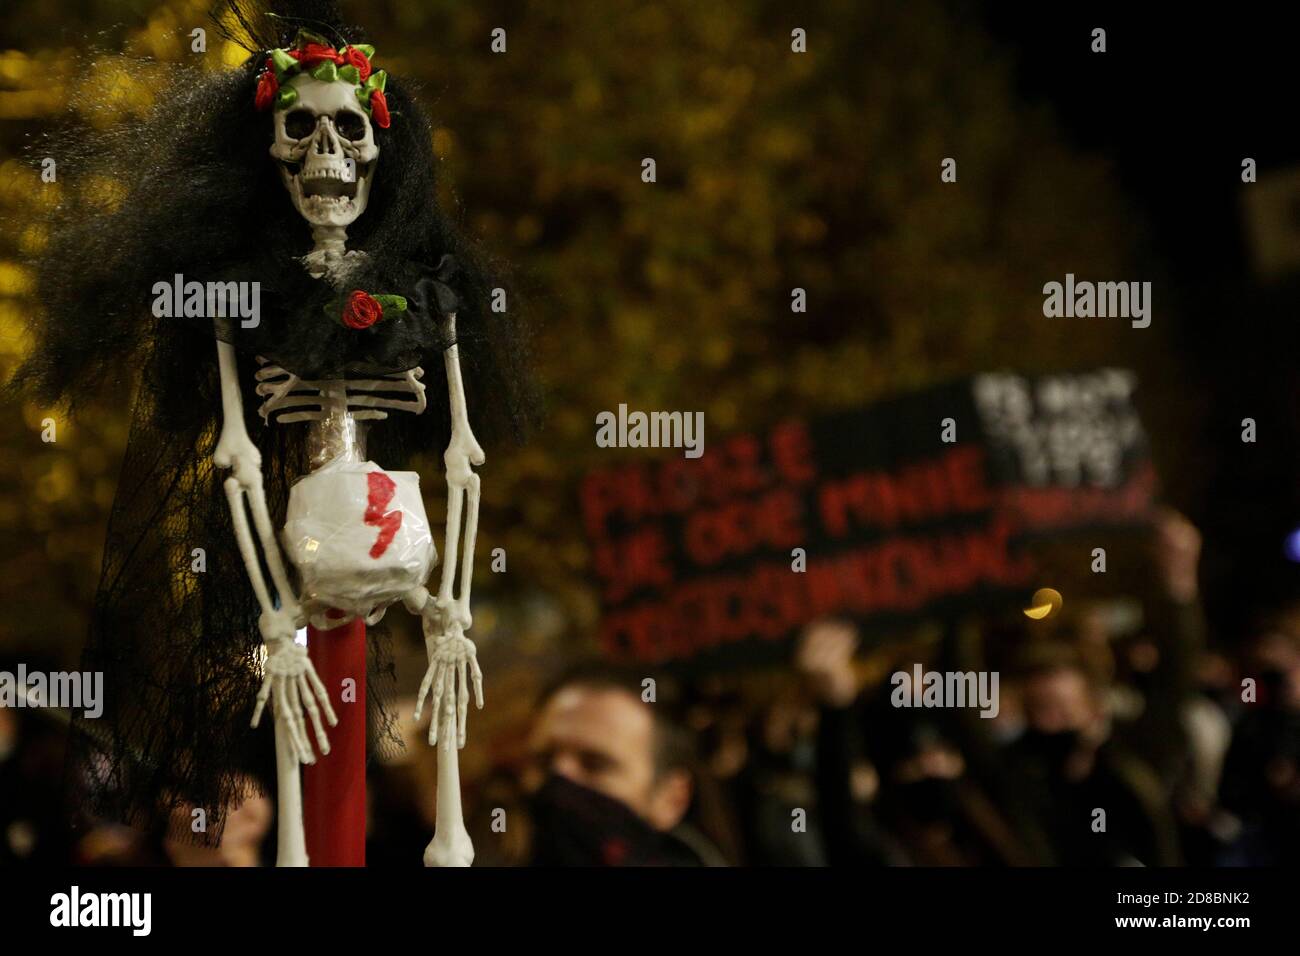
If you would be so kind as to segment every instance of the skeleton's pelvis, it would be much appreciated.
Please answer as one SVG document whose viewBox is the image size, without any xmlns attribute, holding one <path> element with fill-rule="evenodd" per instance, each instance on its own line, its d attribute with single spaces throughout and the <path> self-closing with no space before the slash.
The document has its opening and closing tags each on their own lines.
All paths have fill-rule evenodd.
<svg viewBox="0 0 1300 956">
<path fill-rule="evenodd" d="M 300 480 L 291 487 L 283 543 L 300 576 L 300 603 L 316 627 L 333 627 L 356 616 L 378 621 L 386 607 L 426 581 L 437 556 L 419 489 L 419 476 L 414 472 L 387 472 L 372 462 L 334 461 Z"/>
</svg>

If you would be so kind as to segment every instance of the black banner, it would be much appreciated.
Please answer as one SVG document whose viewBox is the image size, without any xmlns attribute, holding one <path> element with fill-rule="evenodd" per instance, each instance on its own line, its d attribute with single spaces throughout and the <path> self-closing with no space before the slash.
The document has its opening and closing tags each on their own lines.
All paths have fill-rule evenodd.
<svg viewBox="0 0 1300 956">
<path fill-rule="evenodd" d="M 656 662 L 752 660 L 769 656 L 812 618 L 834 614 L 887 625 L 987 605 L 1031 584 L 1034 567 L 1018 545 L 1028 537 L 1144 522 L 1156 487 L 1145 437 L 1132 403 L 1135 378 L 1124 370 L 1105 369 L 1092 372 L 1034 377 L 991 373 L 864 408 L 807 421 L 786 420 L 761 433 L 735 435 L 707 443 L 704 456 L 628 464 L 587 475 L 582 487 L 582 512 L 603 594 L 602 644 L 615 659 Z"/>
</svg>

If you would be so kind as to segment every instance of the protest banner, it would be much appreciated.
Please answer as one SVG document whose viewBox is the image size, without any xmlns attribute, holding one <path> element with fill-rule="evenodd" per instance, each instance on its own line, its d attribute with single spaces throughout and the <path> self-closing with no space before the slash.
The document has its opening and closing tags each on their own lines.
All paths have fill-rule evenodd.
<svg viewBox="0 0 1300 956">
<path fill-rule="evenodd" d="M 1156 490 L 1147 442 L 1132 402 L 1135 378 L 1124 370 L 1030 377 L 993 372 L 878 404 L 809 420 L 789 419 L 762 431 L 710 440 L 703 456 L 628 462 L 585 477 L 580 504 L 603 600 L 600 642 L 608 655 L 620 661 L 726 664 L 774 658 L 802 625 L 822 615 L 848 616 L 868 626 L 896 626 L 927 616 L 944 616 L 1005 601 L 1031 584 L 1035 568 L 1023 545 L 1027 540 L 1092 528 L 1143 524 Z"/>
</svg>

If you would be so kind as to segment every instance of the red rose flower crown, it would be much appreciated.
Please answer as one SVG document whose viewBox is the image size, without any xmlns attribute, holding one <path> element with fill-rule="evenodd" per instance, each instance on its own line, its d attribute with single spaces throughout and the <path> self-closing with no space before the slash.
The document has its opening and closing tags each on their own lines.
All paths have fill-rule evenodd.
<svg viewBox="0 0 1300 956">
<path fill-rule="evenodd" d="M 263 110 L 273 107 L 278 110 L 289 109 L 297 99 L 297 91 L 286 84 L 295 76 L 304 72 L 323 82 L 346 82 L 354 86 L 357 98 L 374 123 L 381 128 L 389 128 L 391 120 L 385 94 L 387 75 L 383 70 L 373 70 L 371 61 L 376 49 L 369 44 L 348 44 L 336 50 L 324 37 L 301 29 L 290 47 L 270 50 L 259 78 L 255 99 L 256 109 Z"/>
</svg>

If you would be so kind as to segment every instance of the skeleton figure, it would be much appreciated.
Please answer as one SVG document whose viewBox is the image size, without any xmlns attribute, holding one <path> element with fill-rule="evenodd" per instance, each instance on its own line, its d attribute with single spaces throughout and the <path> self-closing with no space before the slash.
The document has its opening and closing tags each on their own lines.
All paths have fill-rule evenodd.
<svg viewBox="0 0 1300 956">
<path fill-rule="evenodd" d="M 375 753 L 396 748 L 382 614 L 397 601 L 421 618 L 428 659 L 418 703 L 432 708 L 429 738 L 438 748 L 438 814 L 427 864 L 468 864 L 474 854 L 461 818 L 457 759 L 472 697 L 482 706 L 481 675 L 468 631 L 482 451 L 466 410 L 473 401 L 480 435 L 522 437 L 535 406 L 515 317 L 487 308 L 499 279 L 438 208 L 431 126 L 401 82 L 371 67 L 374 52 L 329 0 L 220 0 L 214 16 L 219 32 L 249 50 L 250 60 L 234 70 L 174 69 L 170 83 L 142 69 L 137 80 L 156 92 L 157 107 L 141 120 L 36 146 L 31 158 L 60 157 L 60 198 L 33 210 L 32 225 L 47 241 L 27 262 L 37 290 L 29 327 L 34 349 L 13 380 L 25 400 L 76 411 L 101 399 L 98 389 L 138 372 L 131 423 L 83 665 L 104 675 L 104 714 L 72 736 L 74 778 L 87 811 L 201 842 L 220 840 L 223 813 L 274 771 L 280 799 L 280 863 L 305 864 L 299 767 L 328 752 L 335 712 L 298 634 L 309 624 L 324 643 L 349 621 L 369 622 L 365 721 Z M 201 309 L 162 316 L 151 306 L 154 283 L 178 278 L 260 287 L 260 323 L 246 323 Z M 437 559 L 414 472 L 401 470 L 417 453 L 444 447 L 448 519 L 438 586 L 425 586 Z M 123 198 L 107 212 L 91 186 L 112 180 Z M 210 827 L 197 833 L 187 823 L 192 807 L 204 807 Z M 135 77 L 139 64 L 122 56 L 119 73 Z M 201 548 L 207 557 L 200 572 L 185 557 Z"/>
<path fill-rule="evenodd" d="M 373 624 L 398 599 L 422 619 L 429 664 L 417 698 L 417 720 L 426 696 L 431 698 L 430 744 L 440 744 L 436 833 L 425 853 L 426 866 L 470 865 L 474 854 L 460 809 L 457 748 L 464 745 L 471 683 L 477 706 L 482 708 L 482 677 L 473 643 L 465 634 L 472 622 L 469 604 L 480 497 L 479 476 L 471 470 L 485 460 L 469 424 L 457 344 L 445 350 L 452 437 L 445 454 L 448 507 L 442 577 L 435 597 L 423 585 L 437 551 L 416 530 L 427 527 L 415 475 L 388 475 L 365 458 L 365 426 L 394 412 L 424 412 L 423 368 L 381 377 L 308 381 L 281 367 L 263 363 L 256 392 L 267 397 L 258 411 L 267 424 L 309 423 L 309 447 L 314 471 L 290 493 L 290 525 L 324 523 L 328 533 L 285 535 L 290 542 L 306 539 L 307 548 L 289 547 L 307 593 L 298 597 L 290 584 L 263 493 L 260 455 L 245 429 L 233 345 L 218 335 L 224 425 L 213 457 L 217 466 L 231 471 L 224 484 L 241 553 L 261 610 L 259 626 L 267 651 L 266 674 L 252 722 L 257 727 L 267 701 L 273 699 L 281 821 L 279 865 L 307 865 L 302 829 L 298 764 L 315 762 L 308 724 L 323 755 L 330 751 L 324 724 L 337 722 L 328 695 L 295 633 L 309 621 L 326 631 L 360 615 Z M 364 213 L 379 154 L 368 112 L 358 107 L 353 82 L 328 68 L 324 80 L 304 71 L 292 76 L 275 111 L 275 140 L 270 149 L 294 206 L 311 228 L 314 246 L 303 265 L 316 278 L 325 278 L 341 290 L 350 272 L 345 230 Z M 397 516 L 397 530 L 415 538 L 395 549 L 390 538 L 381 553 L 362 538 L 373 520 L 327 513 L 358 498 L 354 486 L 378 478 L 393 494 L 384 517 Z M 273 600 L 256 556 L 260 544 L 278 601 Z M 449 340 L 455 341 L 455 313 L 447 317 Z M 402 554 L 405 560 L 380 562 L 384 554 Z M 305 53 L 294 64 L 312 65 Z M 453 585 L 460 558 L 459 590 Z M 309 38 L 295 52 L 309 50 Z"/>
</svg>

